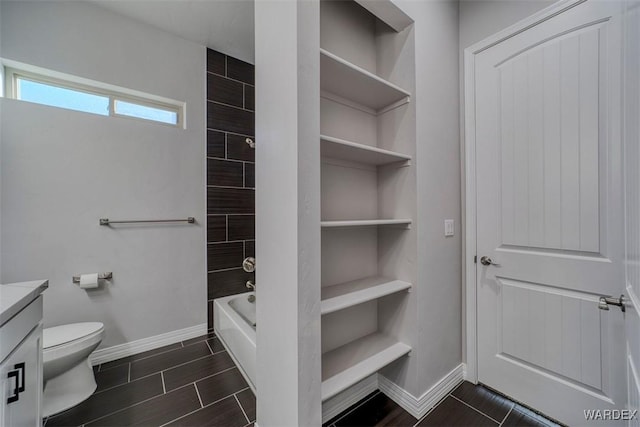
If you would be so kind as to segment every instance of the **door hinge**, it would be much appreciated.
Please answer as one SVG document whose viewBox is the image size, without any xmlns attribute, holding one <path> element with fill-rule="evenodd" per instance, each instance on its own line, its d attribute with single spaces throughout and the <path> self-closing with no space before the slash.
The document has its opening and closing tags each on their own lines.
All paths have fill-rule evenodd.
<svg viewBox="0 0 640 427">
<path fill-rule="evenodd" d="M 474 255 L 474 263 L 478 264 L 477 263 L 477 255 Z"/>
</svg>

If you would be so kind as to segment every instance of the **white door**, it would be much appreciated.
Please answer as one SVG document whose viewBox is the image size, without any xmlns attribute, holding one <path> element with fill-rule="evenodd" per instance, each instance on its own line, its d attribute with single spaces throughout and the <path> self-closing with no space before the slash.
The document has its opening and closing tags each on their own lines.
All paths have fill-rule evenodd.
<svg viewBox="0 0 640 427">
<path fill-rule="evenodd" d="M 593 424 L 585 420 L 584 410 L 624 409 L 626 402 L 624 315 L 619 307 L 611 306 L 608 311 L 599 309 L 599 296 L 620 296 L 624 291 L 623 180 L 621 134 L 621 65 L 622 2 L 588 0 L 553 16 L 477 54 L 475 73 L 476 100 L 477 296 L 478 380 L 568 425 Z M 498 265 L 482 265 L 479 260 L 485 255 Z"/>
</svg>

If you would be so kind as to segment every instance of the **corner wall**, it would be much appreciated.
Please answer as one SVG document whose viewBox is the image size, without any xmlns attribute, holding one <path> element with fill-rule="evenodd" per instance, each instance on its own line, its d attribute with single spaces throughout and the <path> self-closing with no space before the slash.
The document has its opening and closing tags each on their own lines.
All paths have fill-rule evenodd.
<svg viewBox="0 0 640 427">
<path fill-rule="evenodd" d="M 205 48 L 84 2 L 47 2 L 1 1 L 3 58 L 186 102 L 186 130 L 128 118 L 98 116 L 3 98 L 1 164 L 3 283 L 48 278 L 51 285 L 44 295 L 45 327 L 81 321 L 102 321 L 107 333 L 101 347 L 108 347 L 206 323 L 205 182 Z M 196 225 L 98 226 L 98 218 L 139 219 L 180 218 L 194 215 Z M 74 274 L 113 271 L 113 281 L 97 290 L 82 290 L 70 281 Z"/>
</svg>

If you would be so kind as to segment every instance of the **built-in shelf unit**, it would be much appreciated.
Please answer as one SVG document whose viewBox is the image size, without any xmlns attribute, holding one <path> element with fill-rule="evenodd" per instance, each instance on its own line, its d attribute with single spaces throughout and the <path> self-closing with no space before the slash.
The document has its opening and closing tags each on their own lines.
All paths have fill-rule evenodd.
<svg viewBox="0 0 640 427">
<path fill-rule="evenodd" d="M 390 1 L 372 1 L 362 0 L 338 2 L 328 0 L 320 2 L 320 13 L 321 173 L 322 287 L 321 291 L 322 339 L 322 400 L 326 401 L 371 375 L 401 361 L 412 350 L 407 329 L 410 292 L 415 285 L 417 241 L 411 223 L 416 214 L 415 131 L 415 109 L 410 101 L 415 85 L 414 48 L 410 31 L 411 19 Z"/>
</svg>

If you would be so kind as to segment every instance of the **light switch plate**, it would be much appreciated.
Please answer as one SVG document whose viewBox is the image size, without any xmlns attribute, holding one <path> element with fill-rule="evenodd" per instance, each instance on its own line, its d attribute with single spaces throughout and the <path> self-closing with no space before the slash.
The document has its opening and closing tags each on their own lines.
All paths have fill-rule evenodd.
<svg viewBox="0 0 640 427">
<path fill-rule="evenodd" d="M 452 219 L 448 219 L 446 220 L 445 221 L 445 236 L 447 237 L 454 236 L 454 220 Z"/>
</svg>

